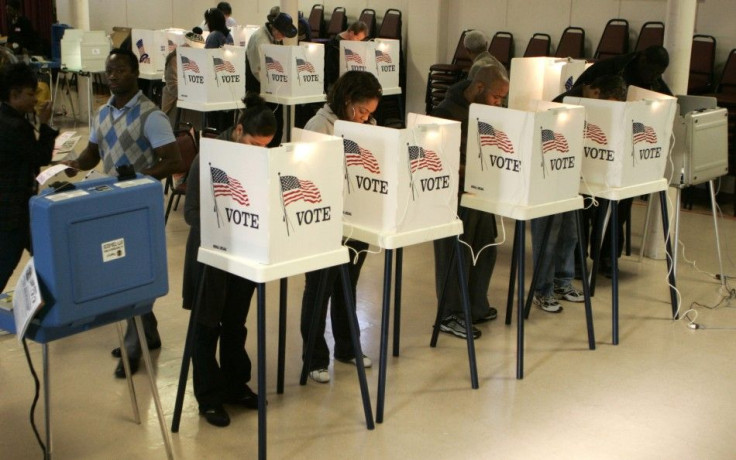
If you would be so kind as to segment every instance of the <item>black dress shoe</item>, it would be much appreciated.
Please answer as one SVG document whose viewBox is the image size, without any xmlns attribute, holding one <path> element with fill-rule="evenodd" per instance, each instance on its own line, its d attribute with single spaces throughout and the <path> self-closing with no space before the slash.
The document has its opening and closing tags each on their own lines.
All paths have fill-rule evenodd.
<svg viewBox="0 0 736 460">
<path fill-rule="evenodd" d="M 155 342 L 149 342 L 148 345 L 148 349 L 152 351 L 155 350 L 160 349 L 162 345 L 160 340 L 159 340 Z M 119 347 L 115 348 L 111 350 L 111 355 L 116 358 L 121 358 L 122 356 L 121 351 Z"/>
<path fill-rule="evenodd" d="M 226 403 L 236 405 L 242 406 L 251 409 L 258 409 L 258 395 L 254 392 L 245 384 L 243 391 L 240 395 L 231 397 L 226 400 Z"/>
<path fill-rule="evenodd" d="M 221 405 L 217 405 L 206 408 L 200 408 L 199 413 L 205 417 L 206 421 L 212 425 L 219 427 L 225 427 L 230 424 L 230 420 L 229 416 L 225 410 Z"/>
<path fill-rule="evenodd" d="M 120 359 L 117 366 L 115 370 L 115 377 L 122 379 L 126 378 L 125 370 L 122 359 Z M 135 374 L 139 368 L 140 359 L 131 358 L 129 361 L 130 366 L 131 374 Z"/>
</svg>

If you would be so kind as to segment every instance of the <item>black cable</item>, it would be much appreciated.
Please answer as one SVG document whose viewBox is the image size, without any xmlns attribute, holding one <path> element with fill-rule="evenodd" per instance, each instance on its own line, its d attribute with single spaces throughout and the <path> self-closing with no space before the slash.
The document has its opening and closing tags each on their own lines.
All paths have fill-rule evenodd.
<svg viewBox="0 0 736 460">
<path fill-rule="evenodd" d="M 45 459 L 47 456 L 47 452 L 46 447 L 41 438 L 35 423 L 34 415 L 36 406 L 39 398 L 40 388 L 40 383 L 32 362 L 27 343 L 25 338 L 22 339 L 23 346 L 29 367 L 34 380 L 35 388 L 35 393 L 32 405 L 29 413 L 30 421 L 33 430 L 37 440 L 43 452 Z"/>
</svg>

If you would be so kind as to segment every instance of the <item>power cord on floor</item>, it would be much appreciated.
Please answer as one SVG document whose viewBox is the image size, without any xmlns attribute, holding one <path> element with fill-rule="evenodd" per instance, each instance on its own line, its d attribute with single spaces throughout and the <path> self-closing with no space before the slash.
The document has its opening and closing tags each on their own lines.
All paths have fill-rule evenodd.
<svg viewBox="0 0 736 460">
<path fill-rule="evenodd" d="M 27 344 L 25 337 L 22 342 L 29 368 L 33 377 L 35 386 L 35 393 L 29 415 L 32 428 L 38 442 L 44 454 L 43 458 L 47 458 L 47 449 L 41 438 L 35 423 L 35 409 L 39 399 L 40 389 L 40 383 L 36 372 L 33 365 Z"/>
</svg>

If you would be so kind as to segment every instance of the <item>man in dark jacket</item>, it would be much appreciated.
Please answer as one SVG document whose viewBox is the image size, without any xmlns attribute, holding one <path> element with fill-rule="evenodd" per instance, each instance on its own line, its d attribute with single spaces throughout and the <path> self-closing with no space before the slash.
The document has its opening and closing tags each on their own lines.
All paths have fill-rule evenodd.
<svg viewBox="0 0 736 460">
<path fill-rule="evenodd" d="M 51 106 L 50 101 L 43 105 L 38 113 L 39 125 L 37 138 L 34 126 L 26 119 L 26 115 L 35 113 L 37 80 L 31 67 L 23 63 L 7 64 L 0 72 L 0 217 L 0 292 L 3 290 L 20 259 L 24 248 L 30 250 L 30 223 L 28 201 L 37 191 L 35 176 L 39 173 L 40 167 L 49 164 L 58 132 L 48 125 L 51 115 Z"/>
<path fill-rule="evenodd" d="M 508 93 L 509 82 L 505 75 L 505 69 L 493 65 L 481 67 L 472 80 L 462 81 L 450 87 L 443 102 L 433 111 L 432 116 L 461 121 L 460 194 L 464 188 L 464 176 L 469 110 L 471 102 L 500 107 Z M 489 305 L 487 294 L 496 258 L 496 246 L 491 246 L 483 251 L 474 266 L 467 257 L 465 269 L 473 323 L 479 323 L 489 321 L 497 317 L 497 311 Z M 466 208 L 459 208 L 458 214 L 463 222 L 464 233 L 460 237 L 472 247 L 476 253 L 485 246 L 494 242 L 496 235 L 495 217 L 491 214 Z M 463 317 L 458 276 L 456 271 L 451 268 L 445 294 L 444 315 L 440 325 L 440 331 L 462 338 L 467 338 L 467 328 Z M 454 246 L 454 237 L 434 241 L 436 288 L 439 299 Z M 480 331 L 473 326 L 472 331 L 475 339 L 480 337 Z"/>
<path fill-rule="evenodd" d="M 622 77 L 627 86 L 632 85 L 672 96 L 672 92 L 662 78 L 663 73 L 669 65 L 669 56 L 667 51 L 664 47 L 655 45 L 640 51 L 618 56 L 597 62 L 580 75 L 575 82 L 573 90 L 578 89 L 581 85 L 589 84 L 600 77 L 615 75 Z M 623 225 L 630 217 L 633 199 L 624 199 L 619 202 L 618 226 L 619 225 L 618 257 L 620 257 L 623 244 Z M 610 228 L 604 236 L 601 251 L 600 271 L 607 277 L 611 276 L 612 261 L 610 259 Z"/>
</svg>

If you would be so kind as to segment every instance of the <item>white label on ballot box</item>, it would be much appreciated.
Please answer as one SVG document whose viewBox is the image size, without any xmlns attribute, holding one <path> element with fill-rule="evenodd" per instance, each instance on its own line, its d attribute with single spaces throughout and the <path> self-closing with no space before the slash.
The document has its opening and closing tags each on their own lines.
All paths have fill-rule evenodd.
<svg viewBox="0 0 736 460">
<path fill-rule="evenodd" d="M 140 179 L 127 180 L 114 183 L 113 185 L 120 188 L 128 188 L 147 184 L 153 182 L 153 180 L 148 178 L 138 178 Z"/>
<path fill-rule="evenodd" d="M 101 243 L 102 257 L 103 262 L 108 262 L 122 258 L 126 257 L 125 246 L 125 240 L 122 238 L 110 241 Z"/>
<path fill-rule="evenodd" d="M 78 197 L 83 196 L 88 194 L 88 192 L 81 190 L 75 190 L 67 192 L 47 195 L 45 198 L 51 201 L 57 202 Z"/>
</svg>

